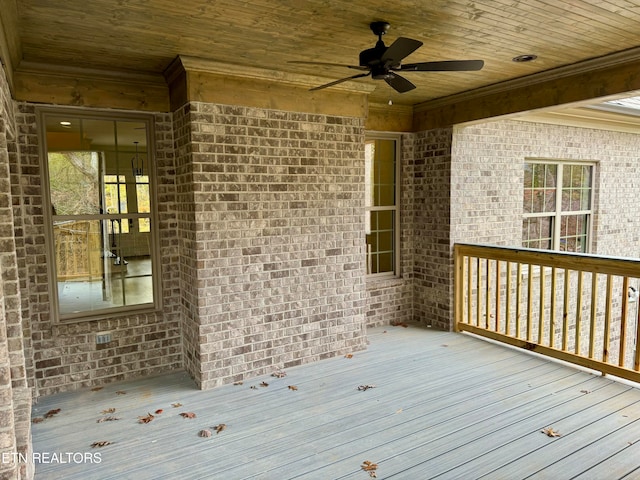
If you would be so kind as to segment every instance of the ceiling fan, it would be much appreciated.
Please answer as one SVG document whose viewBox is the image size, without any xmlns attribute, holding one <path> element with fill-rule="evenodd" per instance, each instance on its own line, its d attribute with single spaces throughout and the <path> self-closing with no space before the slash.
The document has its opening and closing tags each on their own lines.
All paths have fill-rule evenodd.
<svg viewBox="0 0 640 480">
<path fill-rule="evenodd" d="M 420 41 L 403 37 L 398 38 L 387 48 L 381 38 L 391 28 L 389 23 L 382 21 L 377 21 L 370 24 L 371 31 L 379 38 L 374 48 L 363 50 L 359 55 L 359 66 L 332 63 L 303 61 L 293 61 L 288 63 L 323 65 L 328 66 L 336 66 L 365 71 L 361 73 L 324 84 L 310 89 L 311 92 L 333 86 L 343 82 L 371 75 L 372 78 L 378 80 L 382 79 L 399 93 L 403 93 L 416 88 L 414 84 L 395 72 L 401 72 L 413 71 L 430 72 L 437 71 L 473 71 L 480 70 L 485 63 L 481 60 L 459 60 L 437 61 L 408 64 L 401 64 L 402 60 L 424 44 Z"/>
</svg>

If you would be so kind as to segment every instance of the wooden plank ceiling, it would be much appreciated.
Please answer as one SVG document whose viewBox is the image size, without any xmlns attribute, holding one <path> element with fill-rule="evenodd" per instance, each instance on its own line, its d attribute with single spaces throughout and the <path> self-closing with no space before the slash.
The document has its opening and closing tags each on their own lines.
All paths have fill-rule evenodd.
<svg viewBox="0 0 640 480">
<path fill-rule="evenodd" d="M 640 2 L 628 0 L 353 0 L 121 0 L 66 0 L 62 2 L 47 0 L 3 0 L 3 25 L 14 70 L 57 69 L 107 70 L 113 73 L 161 75 L 179 54 L 214 62 L 223 72 L 226 64 L 235 72 L 247 68 L 287 74 L 308 75 L 319 84 L 359 73 L 342 67 L 300 65 L 287 62 L 301 60 L 357 65 L 360 51 L 374 46 L 376 38 L 368 27 L 371 21 L 385 20 L 392 25 L 384 40 L 387 46 L 400 36 L 421 40 L 425 44 L 408 57 L 404 63 L 458 59 L 483 59 L 486 66 L 479 72 L 410 72 L 402 74 L 418 86 L 416 90 L 398 94 L 383 81 L 366 78 L 353 81 L 376 87 L 369 97 L 371 103 L 413 105 L 619 52 L 640 58 L 639 47 Z M 536 54 L 538 59 L 525 63 L 512 62 L 514 56 Z M 4 9 L 5 2 L 16 8 Z"/>
</svg>

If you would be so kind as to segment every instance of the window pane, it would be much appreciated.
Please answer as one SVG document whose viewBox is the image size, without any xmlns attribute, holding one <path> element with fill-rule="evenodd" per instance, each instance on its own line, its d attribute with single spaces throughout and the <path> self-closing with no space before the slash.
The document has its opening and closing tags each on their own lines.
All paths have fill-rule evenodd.
<svg viewBox="0 0 640 480">
<path fill-rule="evenodd" d="M 553 165 L 530 163 L 525 163 L 524 196 L 523 207 L 525 213 L 542 213 L 555 211 L 556 207 L 556 181 L 555 179 L 557 167 Z"/>
<path fill-rule="evenodd" d="M 549 216 L 543 217 L 525 218 L 523 224 L 523 246 L 528 248 L 551 249 L 552 247 L 553 217 Z"/>
<path fill-rule="evenodd" d="M 373 206 L 395 206 L 395 183 L 396 161 L 395 156 L 396 144 L 395 140 L 389 140 L 379 139 L 374 141 L 373 154 Z"/>
<path fill-rule="evenodd" d="M 149 187 L 148 183 L 146 184 L 139 183 L 136 185 L 137 207 L 137 212 L 142 213 L 150 213 L 150 202 Z"/>
<path fill-rule="evenodd" d="M 592 168 L 590 166 L 574 165 L 565 165 L 563 171 L 562 211 L 577 211 L 590 209 L 591 185 L 591 172 Z"/>
<path fill-rule="evenodd" d="M 368 257 L 369 273 L 393 273 L 395 270 L 395 211 L 375 211 L 370 213 L 371 217 L 372 232 L 366 237 Z"/>
<path fill-rule="evenodd" d="M 80 152 L 70 151 L 68 152 L 49 152 L 48 157 L 48 166 L 51 202 L 54 215 L 70 215 L 95 214 L 101 212 L 100 177 L 100 160 L 98 152 Z"/>
<path fill-rule="evenodd" d="M 586 252 L 588 225 L 589 215 L 583 214 L 585 215 L 563 215 L 561 220 L 560 247 L 560 251 L 579 252 Z"/>
</svg>

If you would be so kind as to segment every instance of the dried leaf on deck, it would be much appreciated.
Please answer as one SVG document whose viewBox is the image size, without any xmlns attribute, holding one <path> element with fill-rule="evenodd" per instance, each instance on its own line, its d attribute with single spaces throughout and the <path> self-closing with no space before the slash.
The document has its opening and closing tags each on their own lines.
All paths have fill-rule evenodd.
<svg viewBox="0 0 640 480">
<path fill-rule="evenodd" d="M 153 414 L 149 413 L 145 416 L 140 416 L 138 417 L 139 421 L 139 423 L 144 423 L 142 424 L 150 423 L 155 417 Z"/>
<path fill-rule="evenodd" d="M 173 403 L 171 404 L 173 408 L 177 408 L 182 406 L 182 404 L 180 403 Z"/>
<path fill-rule="evenodd" d="M 347 354 L 343 357 L 349 359 L 353 358 L 353 354 L 349 353 L 350 354 Z"/>
<path fill-rule="evenodd" d="M 115 413 L 116 410 L 117 409 L 112 407 L 101 411 L 102 414 L 108 414 Z"/>
<path fill-rule="evenodd" d="M 112 416 L 106 416 L 108 417 L 103 417 L 97 420 L 96 423 L 101 423 L 111 421 L 115 421 L 120 420 L 120 418 Z"/>
<path fill-rule="evenodd" d="M 32 423 L 36 424 L 40 423 L 44 421 L 44 418 L 42 417 L 36 417 L 32 419 Z"/>
<path fill-rule="evenodd" d="M 540 431 L 550 437 L 560 437 L 561 435 L 558 431 L 554 430 L 552 427 L 548 427 Z"/>
<path fill-rule="evenodd" d="M 200 430 L 198 434 L 201 438 L 202 437 L 208 438 L 212 436 L 212 432 L 210 430 L 204 429 L 202 430 Z"/>
<path fill-rule="evenodd" d="M 91 391 L 96 392 L 101 390 L 105 387 L 101 386 L 99 386 L 91 388 Z"/>
<path fill-rule="evenodd" d="M 263 381 L 263 382 L 260 383 L 260 387 L 268 387 L 269 385 L 268 383 Z"/>
<path fill-rule="evenodd" d="M 94 442 L 91 444 L 91 448 L 101 447 L 106 446 L 112 444 L 112 442 L 108 441 L 96 441 L 98 442 Z"/>
<path fill-rule="evenodd" d="M 253 385 L 249 388 L 252 389 L 256 389 L 258 388 L 254 385 Z"/>
<path fill-rule="evenodd" d="M 286 376 L 287 375 L 285 371 L 280 370 L 273 373 L 272 372 L 272 376 L 278 378 L 282 378 Z"/>
<path fill-rule="evenodd" d="M 409 325 L 407 323 L 401 322 L 397 322 L 393 321 L 395 322 L 391 322 L 391 326 L 400 326 L 404 328 L 408 328 Z"/>
<path fill-rule="evenodd" d="M 163 409 L 157 409 L 154 413 L 157 415 L 159 415 L 163 413 Z"/>
<path fill-rule="evenodd" d="M 115 392 L 117 396 L 118 395 L 123 395 L 127 393 L 128 392 L 121 390 L 119 390 Z"/>
<path fill-rule="evenodd" d="M 182 418 L 187 418 L 191 419 L 196 418 L 196 414 L 192 412 L 184 412 L 180 413 L 180 416 L 184 417 Z"/>
<path fill-rule="evenodd" d="M 290 385 L 289 384 L 288 389 L 295 391 L 299 390 L 298 389 L 298 387 L 294 385 Z"/>
<path fill-rule="evenodd" d="M 243 381 L 236 381 L 238 382 L 234 382 L 233 385 L 239 386 L 237 385 L 243 385 Z"/>
<path fill-rule="evenodd" d="M 377 478 L 376 471 L 378 467 L 378 465 L 377 464 L 367 460 L 362 463 L 361 468 L 369 474 L 370 478 Z"/>
<path fill-rule="evenodd" d="M 357 390 L 361 391 L 365 391 L 369 389 L 377 387 L 374 385 L 369 384 L 367 385 L 361 385 L 357 387 Z"/>
<path fill-rule="evenodd" d="M 45 412 L 44 418 L 51 418 L 59 413 L 60 413 L 61 409 L 59 408 L 50 410 L 46 413 Z"/>
<path fill-rule="evenodd" d="M 588 390 L 581 390 L 580 393 L 587 394 L 592 393 Z"/>
<path fill-rule="evenodd" d="M 216 429 L 216 434 L 218 434 L 224 430 L 226 429 L 226 424 L 222 423 L 215 426 L 214 427 L 215 431 Z"/>
</svg>

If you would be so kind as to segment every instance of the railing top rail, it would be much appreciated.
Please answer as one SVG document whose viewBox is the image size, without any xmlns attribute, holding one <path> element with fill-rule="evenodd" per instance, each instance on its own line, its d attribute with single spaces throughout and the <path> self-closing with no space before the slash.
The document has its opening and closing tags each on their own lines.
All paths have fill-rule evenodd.
<svg viewBox="0 0 640 480">
<path fill-rule="evenodd" d="M 465 255 L 524 264 L 553 267 L 571 270 L 635 277 L 640 277 L 640 259 L 581 253 L 575 253 L 535 249 L 473 244 L 455 243 L 454 248 L 456 255 Z"/>
</svg>

